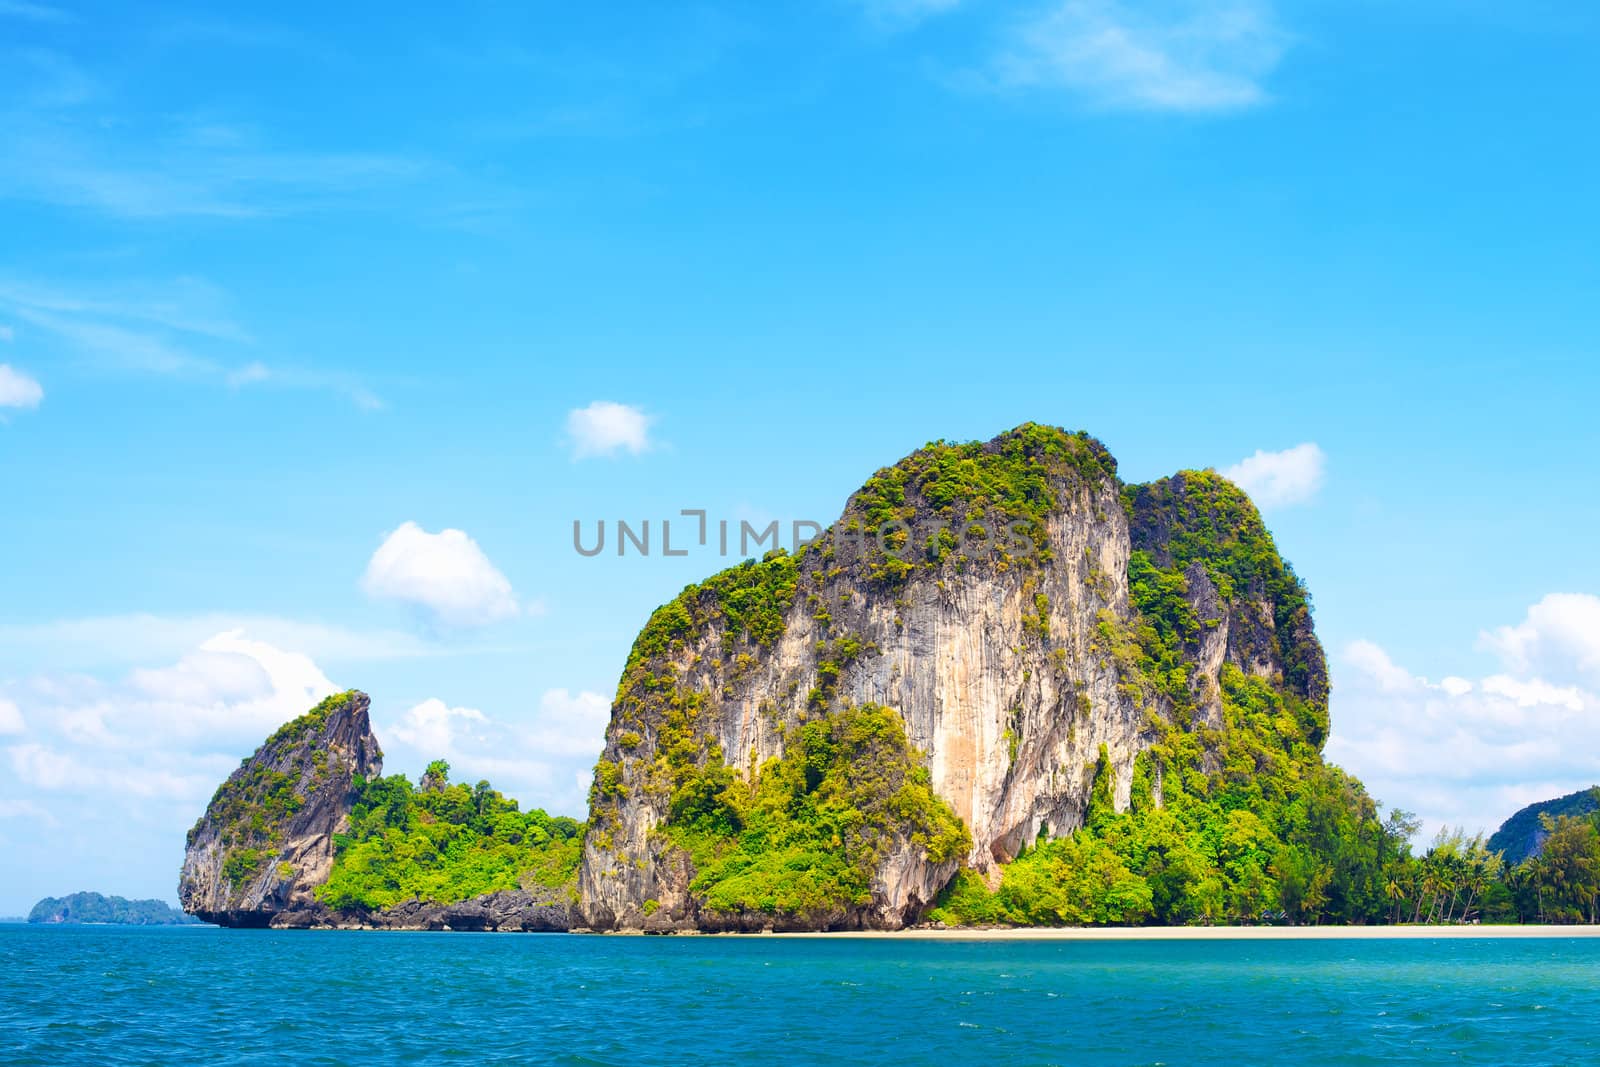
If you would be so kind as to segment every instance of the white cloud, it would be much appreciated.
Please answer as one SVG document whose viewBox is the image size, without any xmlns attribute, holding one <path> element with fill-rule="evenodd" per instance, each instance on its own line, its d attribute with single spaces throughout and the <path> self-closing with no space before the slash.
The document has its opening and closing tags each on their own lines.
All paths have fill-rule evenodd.
<svg viewBox="0 0 1600 1067">
<path fill-rule="evenodd" d="M 17 408 L 28 409 L 37 408 L 44 396 L 43 389 L 37 381 L 26 374 L 16 370 L 8 364 L 0 363 L 0 408 Z"/>
<path fill-rule="evenodd" d="M 368 595 L 377 599 L 402 602 L 425 607 L 439 621 L 450 626 L 481 626 L 517 615 L 520 608 L 509 581 L 489 560 L 472 538 L 459 529 L 446 529 L 433 535 L 409 520 L 389 534 L 369 562 L 361 585 Z"/>
<path fill-rule="evenodd" d="M 1481 691 L 1510 701 L 1520 708 L 1557 707 L 1573 711 L 1584 711 L 1586 704 L 1585 696 L 1575 687 L 1560 687 L 1538 678 L 1520 680 L 1504 675 L 1496 675 L 1483 680 L 1480 687 Z"/>
<path fill-rule="evenodd" d="M 1369 641 L 1356 641 L 1333 664 L 1335 679 L 1328 757 L 1355 773 L 1383 803 L 1418 812 L 1428 833 L 1445 824 L 1492 832 L 1505 818 L 1524 805 L 1600 782 L 1600 697 L 1581 686 L 1555 683 L 1544 677 L 1495 673 L 1474 682 L 1454 675 L 1435 683 L 1396 664 L 1382 648 Z"/>
<path fill-rule="evenodd" d="M 402 743 L 423 752 L 451 753 L 455 750 L 458 728 L 469 729 L 471 724 L 487 722 L 482 712 L 476 709 L 461 707 L 450 707 L 437 698 L 430 698 L 408 710 L 392 728 L 394 736 Z"/>
<path fill-rule="evenodd" d="M 29 742 L 10 745 L 5 751 L 17 780 L 44 791 L 67 790 L 115 796 L 164 797 L 188 802 L 202 801 L 236 762 L 281 724 L 301 714 L 337 689 L 304 654 L 286 651 L 235 631 L 216 634 L 169 666 L 137 668 L 119 680 L 106 681 L 80 674 L 41 675 L 12 685 L 0 705 L 0 717 L 20 727 L 25 709 L 31 728 Z"/>
<path fill-rule="evenodd" d="M 382 742 L 391 759 L 385 770 L 409 772 L 414 779 L 431 760 L 447 759 L 454 781 L 489 780 L 498 789 L 529 807 L 543 807 L 553 813 L 580 816 L 585 809 L 588 778 L 603 745 L 610 704 L 598 693 L 560 688 L 545 691 L 536 710 L 524 719 L 494 718 L 475 708 L 452 706 L 434 697 L 413 706 L 382 730 Z"/>
<path fill-rule="evenodd" d="M 1325 455 L 1317 444 L 1308 442 L 1277 452 L 1259 451 L 1219 473 L 1246 491 L 1260 508 L 1267 509 L 1284 507 L 1307 502 L 1314 498 L 1324 482 Z"/>
<path fill-rule="evenodd" d="M 30 711 L 34 723 L 77 744 L 118 750 L 185 750 L 191 745 L 253 746 L 280 724 L 300 714 L 337 689 L 310 658 L 231 631 L 215 635 L 168 666 L 135 668 L 119 681 L 110 684 L 85 675 L 44 675 L 29 680 L 26 694 L 13 693 Z"/>
<path fill-rule="evenodd" d="M 1600 679 L 1600 598 L 1593 594 L 1549 594 L 1529 609 L 1524 620 L 1517 625 L 1501 627 L 1483 634 L 1479 643 L 1502 658 L 1511 671 L 1540 670 L 1548 674 L 1566 669 L 1572 675 Z"/>
<path fill-rule="evenodd" d="M 609 720 L 610 703 L 603 695 L 585 690 L 575 694 L 564 688 L 547 690 L 541 697 L 536 739 L 544 751 L 563 755 L 587 757 L 590 762 L 597 758 L 602 747 L 604 730 Z"/>
<path fill-rule="evenodd" d="M 1136 3 L 1113 0 L 1065 0 L 1021 27 L 1014 45 L 999 61 L 999 78 L 1005 84 L 1024 87 L 1057 88 L 1079 93 L 1098 106 L 1111 109 L 1199 113 L 1235 111 L 1259 105 L 1268 99 L 1262 80 L 1275 69 L 1287 47 L 1288 37 L 1279 29 L 1269 5 L 1261 0 L 1160 0 Z"/>
<path fill-rule="evenodd" d="M 49 792 L 97 793 L 120 806 L 134 800 L 153 798 L 182 801 L 204 796 L 223 780 L 214 769 L 183 773 L 157 766 L 111 766 L 37 743 L 10 746 L 7 751 L 12 773 L 24 784 Z"/>
<path fill-rule="evenodd" d="M 26 731 L 26 725 L 20 710 L 15 703 L 5 699 L 0 699 L 0 735 L 10 735 L 21 734 Z"/>
<path fill-rule="evenodd" d="M 1346 659 L 1353 666 L 1364 673 L 1383 692 L 1402 692 L 1417 688 L 1420 680 L 1415 678 L 1407 671 L 1395 664 L 1381 647 L 1370 641 L 1358 640 L 1351 643 L 1346 650 Z"/>
<path fill-rule="evenodd" d="M 567 431 L 572 444 L 574 459 L 598 456 L 612 456 L 624 451 L 634 455 L 641 454 L 651 447 L 649 431 L 653 418 L 636 407 L 607 401 L 595 401 L 586 407 L 570 411 L 567 418 Z"/>
</svg>

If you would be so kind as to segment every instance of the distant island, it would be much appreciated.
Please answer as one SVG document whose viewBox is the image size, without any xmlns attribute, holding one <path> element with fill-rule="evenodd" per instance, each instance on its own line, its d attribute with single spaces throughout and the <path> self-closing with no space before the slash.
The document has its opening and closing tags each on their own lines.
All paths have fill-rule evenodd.
<svg viewBox="0 0 1600 1067">
<path fill-rule="evenodd" d="M 32 924 L 96 924 L 145 926 L 198 924 L 198 920 L 156 899 L 129 900 L 120 896 L 108 896 L 95 892 L 76 892 L 60 898 L 48 897 L 41 900 L 33 907 L 25 921 Z"/>
</svg>

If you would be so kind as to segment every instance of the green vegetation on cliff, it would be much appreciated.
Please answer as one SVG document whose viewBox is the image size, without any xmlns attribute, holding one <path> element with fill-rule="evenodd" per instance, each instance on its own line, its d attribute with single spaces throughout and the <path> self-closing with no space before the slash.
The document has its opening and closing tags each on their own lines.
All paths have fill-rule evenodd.
<svg viewBox="0 0 1600 1067">
<path fill-rule="evenodd" d="M 936 863 L 956 859 L 971 846 L 969 835 L 949 807 L 934 795 L 921 755 L 910 745 L 898 714 L 879 705 L 844 707 L 792 728 L 785 739 L 784 756 L 768 760 L 749 783 L 716 757 L 701 766 L 683 765 L 676 772 L 666 835 L 690 855 L 697 873 L 690 888 L 707 910 L 724 913 L 758 912 L 775 916 L 825 918 L 846 908 L 869 904 L 871 878 L 890 843 L 908 839 Z"/>
<path fill-rule="evenodd" d="M 797 582 L 796 557 L 778 548 L 761 561 L 747 560 L 702 582 L 685 588 L 676 598 L 655 611 L 633 645 L 621 682 L 624 691 L 640 679 L 641 671 L 652 661 L 672 654 L 713 624 L 722 625 L 724 651 L 733 654 L 741 647 L 768 646 L 783 633 L 785 617 L 795 598 Z"/>
<path fill-rule="evenodd" d="M 482 782 L 473 787 L 448 782 L 448 764 L 437 760 L 424 776 L 422 789 L 416 788 L 401 774 L 359 781 L 347 832 L 335 836 L 335 863 L 328 881 L 316 890 L 317 899 L 331 907 L 377 910 L 410 900 L 449 904 L 499 890 L 546 888 L 573 897 L 584 826 L 571 818 L 549 816 L 541 810 L 520 813 L 517 804 Z"/>
<path fill-rule="evenodd" d="M 1242 490 L 1214 471 L 1185 471 L 1174 477 L 1123 489 L 1123 506 L 1128 515 L 1136 554 L 1144 557 L 1144 563 L 1180 583 L 1192 564 L 1200 565 L 1224 602 L 1234 605 L 1250 601 L 1264 602 L 1271 615 L 1271 627 L 1263 636 L 1283 669 L 1282 685 L 1321 707 L 1316 710 L 1325 717 L 1327 693 L 1326 667 L 1312 628 L 1310 595 L 1290 565 L 1281 556 L 1254 503 Z M 1141 596 L 1134 561 L 1130 561 L 1130 590 L 1137 602 Z M 1137 604 L 1150 621 L 1164 621 L 1165 609 L 1150 612 L 1147 602 Z"/>
<path fill-rule="evenodd" d="M 1102 444 L 1091 436 L 1029 422 L 990 442 L 933 441 L 893 466 L 878 471 L 853 498 L 842 519 L 823 540 L 822 550 L 830 559 L 849 535 L 863 537 L 868 579 L 896 584 L 909 576 L 916 567 L 937 568 L 958 548 L 990 554 L 1005 566 L 1019 559 L 1031 564 L 1049 560 L 1045 522 L 1059 502 L 1052 481 L 1070 472 L 1075 483 L 1092 486 L 1116 479 L 1116 462 Z"/>
<path fill-rule="evenodd" d="M 932 442 L 893 466 L 882 469 L 866 482 L 852 503 L 852 509 L 869 528 L 892 522 L 911 522 L 919 517 L 918 502 L 924 503 L 945 518 L 977 518 L 985 515 L 1000 521 L 1044 522 L 1057 503 L 1050 477 L 1068 468 L 1083 482 L 1094 484 L 1116 477 L 1116 463 L 1102 444 L 1089 435 L 1028 423 L 991 442 Z"/>
<path fill-rule="evenodd" d="M 930 914 L 931 919 L 957 924 L 998 922 L 1024 925 L 1250 923 L 1275 914 L 1290 922 L 1379 922 L 1390 913 L 1392 901 L 1385 894 L 1386 876 L 1408 855 L 1403 825 L 1379 820 L 1374 806 L 1355 781 L 1333 767 L 1317 767 L 1283 799 L 1229 807 L 1238 800 L 1184 793 L 1162 807 L 1140 802 L 1121 815 L 1111 807 L 1109 789 L 1099 780 L 1086 826 L 1068 837 L 1042 840 L 1002 869 L 1001 886 L 992 895 L 970 871 L 961 875 Z M 1141 756 L 1140 779 L 1150 764 Z"/>
</svg>

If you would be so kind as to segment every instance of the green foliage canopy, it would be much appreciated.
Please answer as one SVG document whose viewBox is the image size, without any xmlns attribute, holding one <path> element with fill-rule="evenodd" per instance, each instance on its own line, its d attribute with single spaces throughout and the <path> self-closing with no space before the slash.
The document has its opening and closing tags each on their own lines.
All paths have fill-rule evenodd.
<svg viewBox="0 0 1600 1067">
<path fill-rule="evenodd" d="M 698 767 L 683 767 L 672 795 L 667 833 L 672 843 L 688 852 L 698 872 L 690 888 L 710 911 L 728 913 L 759 912 L 775 916 L 825 917 L 869 902 L 872 876 L 891 845 L 908 840 L 936 863 L 955 859 L 970 849 L 969 833 L 947 805 L 934 795 L 921 755 L 909 743 L 899 716 L 889 708 L 869 704 L 844 707 L 791 728 L 786 737 L 783 756 L 769 760 L 748 783 L 718 758 Z"/>
<path fill-rule="evenodd" d="M 542 887 L 560 891 L 574 898 L 584 825 L 567 817 L 553 817 L 538 809 L 525 813 L 482 780 L 473 787 L 448 782 L 448 764 L 435 760 L 424 777 L 426 787 L 417 789 L 401 774 L 359 781 L 347 832 L 335 837 L 335 863 L 328 881 L 316 890 L 317 899 L 331 907 L 377 910 L 409 900 L 450 903 L 501 890 Z"/>
</svg>

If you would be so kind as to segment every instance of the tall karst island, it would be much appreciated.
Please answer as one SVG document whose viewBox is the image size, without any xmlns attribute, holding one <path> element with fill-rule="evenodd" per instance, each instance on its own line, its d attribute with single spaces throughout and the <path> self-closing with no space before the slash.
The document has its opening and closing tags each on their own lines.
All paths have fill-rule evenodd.
<svg viewBox="0 0 1600 1067">
<path fill-rule="evenodd" d="M 222 788 L 191 838 L 182 896 L 187 909 L 232 923 L 271 908 L 279 925 L 499 925 L 487 918 L 499 893 L 545 909 L 538 921 L 508 920 L 506 928 L 672 931 L 897 928 L 916 922 L 1045 924 L 1252 921 L 1267 913 L 1351 921 L 1382 905 L 1378 871 L 1396 839 L 1358 783 L 1320 759 L 1327 728 L 1328 681 L 1304 586 L 1281 558 L 1250 499 L 1213 471 L 1189 471 L 1146 485 L 1124 485 L 1111 455 L 1092 437 L 1027 423 L 986 443 L 933 443 L 872 476 L 816 542 L 723 570 L 655 611 L 629 653 L 593 779 L 587 827 L 517 808 L 491 789 L 379 777 L 375 742 L 292 723 Z M 499 857 L 492 874 L 469 882 L 443 873 L 466 848 Z M 310 742 L 295 760 L 268 752 L 297 737 Z M 245 824 L 240 789 L 257 800 Z"/>
</svg>

